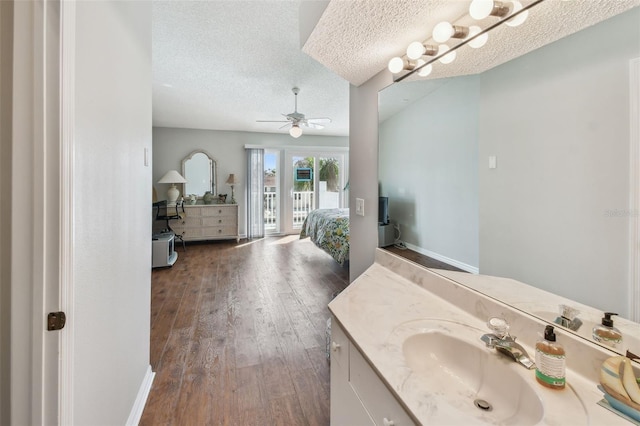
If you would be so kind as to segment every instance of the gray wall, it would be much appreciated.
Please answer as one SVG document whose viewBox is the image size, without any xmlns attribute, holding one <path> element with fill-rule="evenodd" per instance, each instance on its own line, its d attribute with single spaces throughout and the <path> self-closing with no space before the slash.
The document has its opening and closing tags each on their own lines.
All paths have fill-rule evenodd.
<svg viewBox="0 0 640 426">
<path fill-rule="evenodd" d="M 377 223 L 378 187 L 378 91 L 392 83 L 392 78 L 389 72 L 383 70 L 379 74 L 358 87 L 350 86 L 350 105 L 349 109 L 350 119 L 350 150 L 349 163 L 350 177 L 349 206 L 355 206 L 355 198 L 362 198 L 365 203 L 365 216 L 357 216 L 354 209 L 350 209 L 350 281 L 354 280 L 366 270 L 374 261 L 375 250 L 378 244 Z"/>
<path fill-rule="evenodd" d="M 226 131 L 155 127 L 153 127 L 153 184 L 157 191 L 159 199 L 164 199 L 169 185 L 156 183 L 168 170 L 175 169 L 181 173 L 181 162 L 183 158 L 196 149 L 203 149 L 213 156 L 217 161 L 218 192 L 230 194 L 230 187 L 224 183 L 230 173 L 234 173 L 236 180 L 240 182 L 234 187 L 235 197 L 239 205 L 239 226 L 241 235 L 246 235 L 246 162 L 245 145 L 258 145 L 267 147 L 288 146 L 315 147 L 349 147 L 349 141 L 348 137 L 304 135 L 296 139 L 286 134 Z"/>
<path fill-rule="evenodd" d="M 480 272 L 486 274 L 508 276 L 584 303 L 627 316 L 629 236 L 629 216 L 610 215 L 609 211 L 629 211 L 629 59 L 640 56 L 640 9 L 634 9 L 483 74 L 480 111 Z M 489 170 L 487 165 L 488 155 L 498 155 L 498 169 Z"/>
<path fill-rule="evenodd" d="M 478 132 L 479 76 L 448 79 L 442 85 L 440 81 L 420 81 L 400 84 L 422 86 L 431 84 L 438 88 L 380 124 L 379 142 L 380 146 L 379 176 L 381 195 L 390 197 L 389 210 L 391 221 L 400 225 L 401 240 L 413 249 L 427 255 L 451 262 L 467 270 L 477 271 L 478 265 Z"/>
<path fill-rule="evenodd" d="M 11 112 L 12 104 L 12 76 L 13 38 L 13 2 L 3 0 L 0 4 L 0 164 L 0 182 L 4 183 L 3 197 L 7 200 L 12 199 L 12 172 L 11 161 L 12 151 L 11 146 L 12 142 L 12 116 Z M 10 343 L 11 258 L 10 254 L 12 231 L 11 226 L 5 226 L 3 237 L 0 241 L 0 349 L 0 392 L 0 424 L 10 424 L 10 355 L 8 350 Z M 11 223 L 11 203 L 3 202 L 0 206 L 0 222 L 6 224 Z"/>
<path fill-rule="evenodd" d="M 75 102 L 74 213 L 74 306 L 73 310 L 74 352 L 74 424 L 108 425 L 125 424 L 149 366 L 150 322 L 151 217 L 148 212 L 151 204 L 151 167 L 144 165 L 144 148 L 151 149 L 151 2 L 77 2 L 76 33 Z"/>
</svg>

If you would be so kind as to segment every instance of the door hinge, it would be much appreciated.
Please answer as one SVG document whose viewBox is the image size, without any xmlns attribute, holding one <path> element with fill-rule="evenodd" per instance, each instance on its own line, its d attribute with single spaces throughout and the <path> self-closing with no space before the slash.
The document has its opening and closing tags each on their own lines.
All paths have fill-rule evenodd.
<svg viewBox="0 0 640 426">
<path fill-rule="evenodd" d="M 47 330 L 50 331 L 56 330 L 60 330 L 65 327 L 66 321 L 66 316 L 64 312 L 52 312 L 48 314 L 47 321 Z"/>
</svg>

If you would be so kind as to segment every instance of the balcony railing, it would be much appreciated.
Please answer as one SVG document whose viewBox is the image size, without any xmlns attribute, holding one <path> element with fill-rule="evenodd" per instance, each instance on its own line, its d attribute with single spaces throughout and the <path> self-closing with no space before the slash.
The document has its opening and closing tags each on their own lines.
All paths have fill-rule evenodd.
<svg viewBox="0 0 640 426">
<path fill-rule="evenodd" d="M 293 192 L 293 224 L 294 228 L 300 228 L 305 219 L 310 211 L 315 209 L 315 199 L 313 191 L 301 191 L 297 192 Z M 277 229 L 277 213 L 278 201 L 276 193 L 270 192 L 266 192 L 264 195 L 264 226 L 266 231 Z"/>
</svg>

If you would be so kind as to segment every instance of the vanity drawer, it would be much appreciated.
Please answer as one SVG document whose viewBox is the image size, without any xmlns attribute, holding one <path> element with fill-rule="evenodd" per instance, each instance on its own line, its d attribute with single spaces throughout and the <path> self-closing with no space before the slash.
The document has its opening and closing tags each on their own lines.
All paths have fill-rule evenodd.
<svg viewBox="0 0 640 426">
<path fill-rule="evenodd" d="M 377 425 L 385 425 L 392 421 L 393 426 L 416 425 L 392 394 L 354 345 L 351 345 L 349 353 L 350 357 L 350 382 L 352 387 L 362 402 Z"/>
</svg>

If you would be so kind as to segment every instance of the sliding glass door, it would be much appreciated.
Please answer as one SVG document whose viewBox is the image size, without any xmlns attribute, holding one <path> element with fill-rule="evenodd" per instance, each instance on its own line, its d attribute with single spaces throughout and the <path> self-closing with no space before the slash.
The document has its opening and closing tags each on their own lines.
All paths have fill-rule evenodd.
<svg viewBox="0 0 640 426">
<path fill-rule="evenodd" d="M 345 153 L 332 153 L 297 151 L 288 151 L 285 156 L 285 187 L 290 191 L 285 203 L 284 232 L 289 233 L 299 232 L 304 221 L 310 211 L 319 208 L 325 209 L 332 208 L 339 208 L 345 205 L 344 195 L 345 179 Z"/>
</svg>

